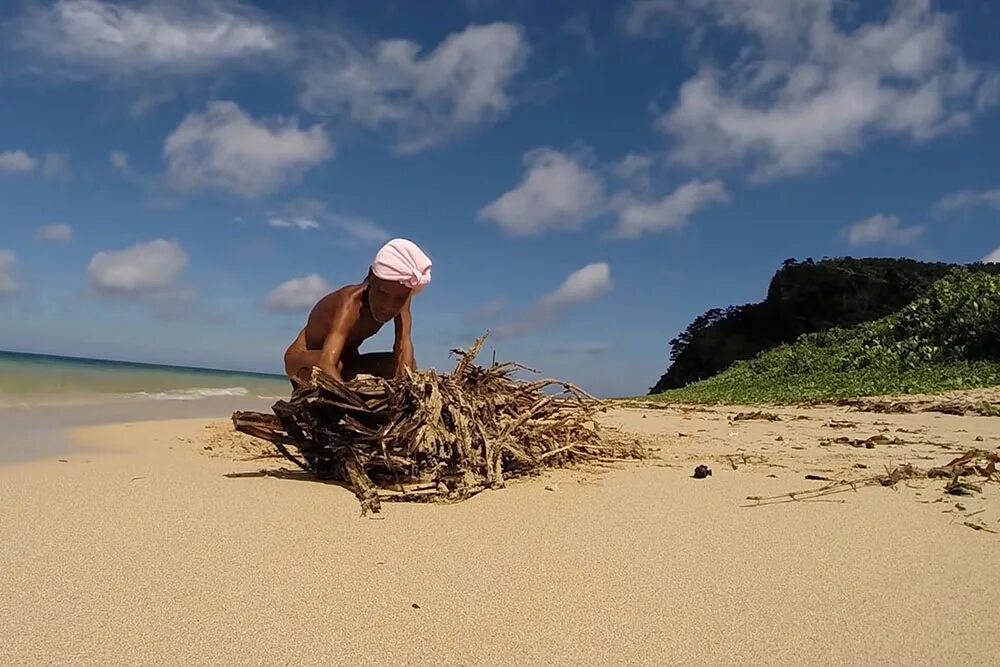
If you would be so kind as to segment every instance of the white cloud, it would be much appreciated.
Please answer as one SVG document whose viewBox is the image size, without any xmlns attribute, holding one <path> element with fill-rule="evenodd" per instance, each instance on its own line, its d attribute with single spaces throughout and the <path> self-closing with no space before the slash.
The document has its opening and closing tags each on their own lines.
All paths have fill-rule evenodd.
<svg viewBox="0 0 1000 667">
<path fill-rule="evenodd" d="M 316 125 L 304 130 L 299 128 L 297 119 L 278 118 L 256 121 L 232 101 L 209 102 L 204 112 L 191 112 L 166 139 L 164 149 L 168 179 L 176 189 L 189 192 L 206 189 L 220 190 L 246 197 L 256 197 L 274 192 L 285 184 L 299 179 L 308 170 L 330 158 L 335 150 L 322 126 Z"/>
<path fill-rule="evenodd" d="M 56 224 L 39 227 L 38 231 L 38 239 L 43 241 L 56 242 L 66 242 L 71 240 L 73 235 L 72 228 L 65 224 Z"/>
<path fill-rule="evenodd" d="M 303 277 L 286 281 L 267 294 L 261 303 L 264 309 L 273 312 L 283 313 L 302 312 L 310 310 L 318 301 L 332 290 L 332 286 L 320 275 L 314 273 Z"/>
<path fill-rule="evenodd" d="M 646 233 L 654 233 L 683 227 L 690 216 L 709 205 L 729 201 L 729 196 L 721 180 L 703 181 L 695 179 L 680 186 L 672 193 L 656 201 L 630 201 L 624 200 L 619 211 L 615 232 L 618 237 L 634 238 Z"/>
<path fill-rule="evenodd" d="M 729 68 L 721 70 L 706 65 L 681 87 L 677 103 L 657 121 L 661 129 L 675 139 L 669 158 L 675 163 L 708 171 L 749 162 L 753 180 L 760 181 L 799 174 L 819 168 L 837 156 L 855 153 L 877 136 L 900 136 L 919 142 L 968 125 L 976 113 L 996 101 L 1000 76 L 968 63 L 953 39 L 953 18 L 931 8 L 928 0 L 896 1 L 886 18 L 846 28 L 840 14 L 841 3 L 836 0 L 800 0 L 791 11 L 787 2 L 779 0 L 677 0 L 673 2 L 640 2 L 633 5 L 633 35 L 643 32 L 642 25 L 670 15 L 700 26 L 707 16 L 724 30 L 744 33 L 750 40 Z"/>
<path fill-rule="evenodd" d="M 35 6 L 13 21 L 11 33 L 14 45 L 45 60 L 47 65 L 37 71 L 75 76 L 100 75 L 115 78 L 144 74 L 191 74 L 214 70 L 226 64 L 257 64 L 264 58 L 283 55 L 291 46 L 284 30 L 258 10 L 233 0 L 146 0 L 128 3 L 109 0 L 59 0 L 48 7 Z"/>
<path fill-rule="evenodd" d="M 925 227 L 921 226 L 902 227 L 898 217 L 884 214 L 877 214 L 852 225 L 847 231 L 849 243 L 854 246 L 882 243 L 896 245 L 904 245 L 914 242 L 923 232 Z"/>
<path fill-rule="evenodd" d="M 988 206 L 1000 212 L 1000 188 L 995 189 L 975 191 L 976 190 L 966 190 L 948 194 L 935 204 L 933 211 L 935 215 L 942 215 L 960 210 L 981 206 Z"/>
<path fill-rule="evenodd" d="M 40 159 L 34 157 L 22 150 L 0 152 L 0 173 L 33 173 L 38 167 L 42 177 L 49 179 L 59 179 L 65 177 L 69 174 L 69 154 L 49 152 Z"/>
<path fill-rule="evenodd" d="M 389 240 L 389 233 L 377 224 L 367 219 L 336 215 L 332 215 L 327 222 L 329 226 L 345 235 L 349 244 L 379 243 Z"/>
<path fill-rule="evenodd" d="M 609 265 L 605 261 L 588 265 L 570 274 L 559 288 L 543 297 L 539 303 L 547 308 L 557 309 L 590 301 L 604 295 L 612 289 L 612 284 Z"/>
<path fill-rule="evenodd" d="M 588 265 L 570 274 L 558 288 L 540 298 L 534 306 L 522 313 L 513 320 L 496 328 L 495 333 L 500 339 L 523 335 L 552 325 L 560 315 L 571 309 L 602 297 L 611 291 L 613 287 L 609 264 L 605 262 L 596 262 Z"/>
<path fill-rule="evenodd" d="M 442 142 L 453 135 L 490 122 L 504 115 L 512 104 L 509 91 L 513 78 L 523 69 L 529 49 L 521 26 L 498 22 L 485 25 L 470 25 L 460 32 L 451 34 L 432 50 L 423 54 L 417 42 L 401 39 L 382 40 L 372 45 L 360 45 L 344 34 L 330 31 L 303 71 L 303 90 L 299 101 L 312 112 L 343 114 L 364 126 L 394 128 L 397 136 L 396 148 L 401 152 L 414 152 Z"/>
<path fill-rule="evenodd" d="M 69 176 L 69 163 L 70 159 L 68 154 L 52 153 L 46 153 L 42 162 L 41 171 L 42 176 L 49 179 L 60 179 Z"/>
<path fill-rule="evenodd" d="M 16 263 L 16 256 L 10 251 L 0 250 L 0 297 L 8 296 L 13 294 L 19 290 L 19 284 L 14 280 L 13 275 L 14 267 Z"/>
<path fill-rule="evenodd" d="M 652 168 L 654 161 L 652 157 L 646 155 L 631 153 L 612 165 L 611 170 L 618 178 L 625 180 L 642 179 L 648 177 L 648 171 Z"/>
<path fill-rule="evenodd" d="M 562 229 L 577 229 L 588 219 L 600 213 L 604 194 L 604 186 L 600 175 L 588 167 L 581 157 L 571 155 L 549 148 L 540 148 L 527 152 L 523 159 L 526 172 L 521 182 L 514 188 L 480 210 L 477 218 L 493 221 L 506 231 L 516 235 L 536 235 L 548 231 Z"/>
<path fill-rule="evenodd" d="M 102 294 L 110 296 L 137 297 L 168 297 L 176 292 L 177 282 L 188 262 L 187 255 L 178 244 L 161 239 L 157 239 L 150 242 L 137 244 L 124 250 L 99 252 L 94 255 L 87 268 L 87 277 L 92 287 Z"/>
<path fill-rule="evenodd" d="M 984 263 L 1000 263 L 1000 246 L 984 257 L 981 261 Z"/>
<path fill-rule="evenodd" d="M 130 170 L 128 156 L 124 151 L 116 150 L 110 153 L 109 159 L 112 166 L 115 170 L 123 174 L 127 174 Z"/>
<path fill-rule="evenodd" d="M 317 230 L 323 227 L 337 232 L 335 243 L 339 245 L 354 247 L 386 241 L 390 238 L 389 232 L 374 222 L 364 218 L 328 213 L 326 205 L 320 200 L 313 198 L 298 198 L 279 207 L 278 210 L 269 214 L 268 223 L 271 227 L 284 228 L 296 228 L 302 230 Z"/>
<path fill-rule="evenodd" d="M 25 173 L 34 171 L 38 161 L 22 150 L 14 150 L 10 151 L 0 152 L 0 173 Z"/>
<path fill-rule="evenodd" d="M 296 228 L 302 230 L 313 230 L 321 228 L 319 222 L 312 218 L 304 217 L 295 217 L 291 218 L 279 217 L 273 217 L 268 220 L 268 224 L 273 227 L 280 228 Z"/>
</svg>

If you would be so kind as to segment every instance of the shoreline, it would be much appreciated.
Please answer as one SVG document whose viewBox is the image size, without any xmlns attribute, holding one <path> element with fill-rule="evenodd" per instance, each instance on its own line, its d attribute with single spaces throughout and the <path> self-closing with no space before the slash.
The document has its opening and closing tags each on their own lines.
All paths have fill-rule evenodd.
<svg viewBox="0 0 1000 667">
<path fill-rule="evenodd" d="M 3 664 L 150 662 L 197 664 L 393 662 L 404 664 L 537 663 L 758 663 L 777 664 L 990 662 L 1000 646 L 991 623 L 1000 598 L 1000 585 L 987 576 L 1000 548 L 1000 536 L 963 527 L 964 514 L 1000 529 L 1000 494 L 994 483 L 972 498 L 946 497 L 940 479 L 852 491 L 830 499 L 747 508 L 746 496 L 778 494 L 823 483 L 805 481 L 807 472 L 835 476 L 862 463 L 870 472 L 903 461 L 935 466 L 969 445 L 996 448 L 996 418 L 931 414 L 884 415 L 833 409 L 780 409 L 780 421 L 734 420 L 730 410 L 615 409 L 606 420 L 660 448 L 660 459 L 603 470 L 557 469 L 451 505 L 386 503 L 380 516 L 361 518 L 357 500 L 349 489 L 299 476 L 266 474 L 292 465 L 280 457 L 252 458 L 268 451 L 217 417 L 90 426 L 72 430 L 76 453 L 0 466 L 0 561 L 7 565 L 0 601 L 10 638 L 0 649 Z M 870 435 L 881 429 L 906 442 L 867 449 L 821 439 Z M 707 480 L 692 479 L 691 469 L 702 462 L 714 469 Z"/>
<path fill-rule="evenodd" d="M 243 409 L 269 411 L 276 399 L 241 396 L 237 397 L 208 397 L 195 400 L 168 400 L 132 399 L 91 401 L 78 403 L 53 405 L 36 405 L 21 407 L 0 407 L 0 421 L 3 425 L 0 435 L 0 467 L 14 463 L 71 454 L 77 449 L 70 434 L 75 430 L 93 426 L 112 426 L 118 424 L 146 422 L 167 422 L 186 419 L 226 419 L 233 411 Z"/>
</svg>

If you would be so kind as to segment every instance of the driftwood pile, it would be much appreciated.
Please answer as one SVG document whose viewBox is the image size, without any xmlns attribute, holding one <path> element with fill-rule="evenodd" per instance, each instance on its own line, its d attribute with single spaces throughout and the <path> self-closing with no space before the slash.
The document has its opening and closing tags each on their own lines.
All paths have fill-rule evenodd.
<svg viewBox="0 0 1000 667">
<path fill-rule="evenodd" d="M 311 382 L 295 390 L 290 400 L 274 403 L 273 414 L 240 411 L 233 414 L 235 430 L 272 442 L 287 459 L 318 478 L 339 480 L 349 485 L 360 500 L 363 513 L 380 511 L 380 501 L 460 501 L 488 488 L 502 487 L 506 478 L 535 473 L 542 468 L 563 466 L 582 461 L 601 461 L 643 458 L 642 447 L 636 443 L 627 443 L 601 427 L 594 417 L 607 406 L 571 384 L 556 380 L 523 381 L 513 377 L 514 372 L 531 370 L 513 362 L 480 367 L 474 361 L 484 342 L 481 337 L 470 350 L 452 350 L 460 358 L 453 374 L 424 371 L 409 373 L 405 379 L 389 380 L 365 376 L 343 383 L 314 368 Z"/>
</svg>

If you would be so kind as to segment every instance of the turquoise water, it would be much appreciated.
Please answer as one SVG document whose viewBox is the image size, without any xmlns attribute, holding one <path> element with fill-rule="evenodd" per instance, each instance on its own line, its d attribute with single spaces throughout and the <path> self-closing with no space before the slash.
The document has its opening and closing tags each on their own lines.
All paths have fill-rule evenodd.
<svg viewBox="0 0 1000 667">
<path fill-rule="evenodd" d="M 226 397 L 269 398 L 284 398 L 289 395 L 290 385 L 284 376 L 231 371 L 167 366 L 55 356 L 0 352 L 0 406 L 29 406 L 51 404 L 74 404 L 121 400 L 188 401 Z"/>
</svg>

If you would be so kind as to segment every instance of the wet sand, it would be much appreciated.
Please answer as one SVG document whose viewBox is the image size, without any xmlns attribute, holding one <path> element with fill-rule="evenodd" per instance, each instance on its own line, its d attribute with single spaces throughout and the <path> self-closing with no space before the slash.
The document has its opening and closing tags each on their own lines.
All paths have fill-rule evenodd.
<svg viewBox="0 0 1000 667">
<path fill-rule="evenodd" d="M 995 449 L 1000 442 L 1000 418 L 930 414 L 882 415 L 836 409 L 774 410 L 781 421 L 734 420 L 738 410 L 615 410 L 605 419 L 659 449 L 660 459 L 616 469 L 555 471 L 451 506 L 387 504 L 376 518 L 362 518 L 354 495 L 337 485 L 263 473 L 292 467 L 248 439 L 229 432 L 226 421 L 183 420 L 91 427 L 73 433 L 81 447 L 70 454 L 0 467 L 0 618 L 5 619 L 0 664 L 510 664 L 954 664 L 992 664 L 1000 645 L 994 626 L 1000 591 L 993 569 L 1000 558 L 1000 535 L 970 529 L 966 520 L 1000 531 L 1000 484 L 988 484 L 970 499 L 944 495 L 942 480 L 922 480 L 887 488 L 865 488 L 814 501 L 754 507 L 745 499 L 822 486 L 804 476 L 865 476 L 906 461 L 926 468 L 943 463 L 968 448 Z M 885 435 L 872 449 L 839 442 Z M 695 464 L 708 464 L 714 473 L 705 480 L 690 477 Z"/>
</svg>

